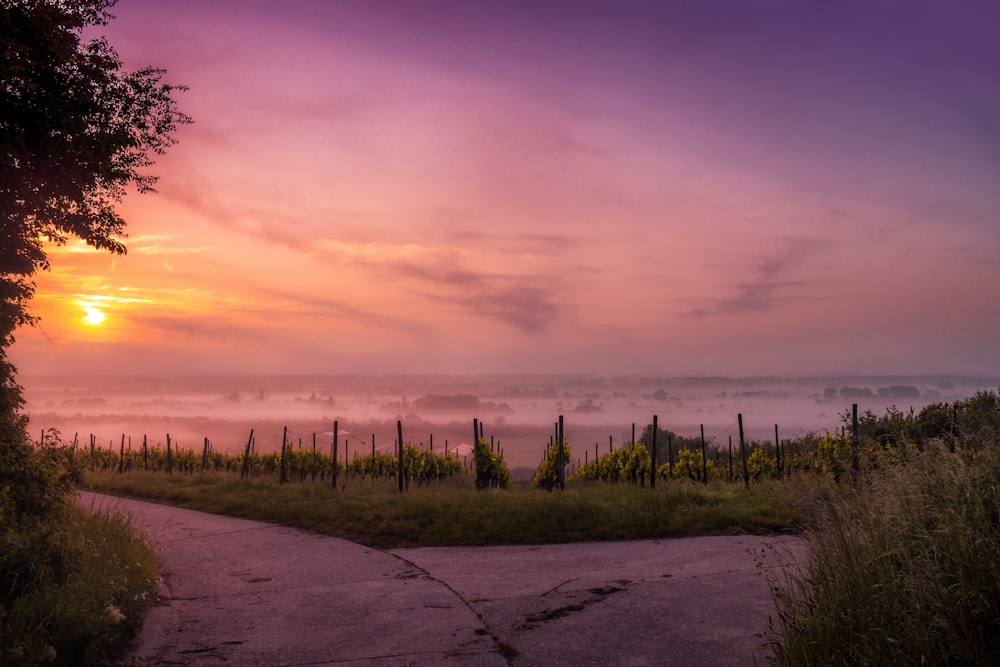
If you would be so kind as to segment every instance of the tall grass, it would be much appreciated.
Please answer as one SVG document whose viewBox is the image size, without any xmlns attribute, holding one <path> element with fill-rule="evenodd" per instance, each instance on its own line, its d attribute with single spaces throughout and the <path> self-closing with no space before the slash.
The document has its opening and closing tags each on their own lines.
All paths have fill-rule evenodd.
<svg viewBox="0 0 1000 667">
<path fill-rule="evenodd" d="M 410 546 L 528 544 L 594 540 L 632 539 L 741 532 L 762 533 L 797 527 L 799 517 L 794 502 L 795 491 L 787 485 L 771 482 L 752 485 L 749 489 L 720 482 L 706 486 L 685 481 L 662 482 L 655 490 L 628 484 L 571 482 L 563 492 L 550 492 L 517 484 L 504 491 L 476 491 L 469 479 L 445 481 L 399 494 L 391 480 L 354 482 L 339 490 L 318 482 L 280 484 L 269 478 L 240 479 L 236 475 L 213 473 L 186 475 L 134 472 L 123 475 L 87 472 L 86 483 L 95 490 L 178 505 L 188 508 L 291 525 L 381 548 Z"/>
<path fill-rule="evenodd" d="M 816 496 L 818 523 L 807 535 L 811 553 L 808 563 L 786 564 L 771 578 L 778 614 L 770 639 L 774 663 L 788 665 L 1000 665 L 1000 454 L 997 447 L 956 455 L 941 447 L 929 446 L 923 452 L 911 451 L 904 462 L 881 462 L 859 489 Z"/>
<path fill-rule="evenodd" d="M 152 604 L 156 586 L 155 556 L 123 515 L 92 514 L 81 508 L 68 506 L 37 521 L 26 522 L 0 536 L 0 665 L 97 665 L 114 664 L 113 650 L 137 632 L 146 609 Z"/>
</svg>

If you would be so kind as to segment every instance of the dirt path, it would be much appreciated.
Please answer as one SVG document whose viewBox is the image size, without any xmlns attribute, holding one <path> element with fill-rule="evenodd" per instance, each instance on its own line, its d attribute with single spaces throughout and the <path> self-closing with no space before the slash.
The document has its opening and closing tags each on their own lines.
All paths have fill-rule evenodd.
<svg viewBox="0 0 1000 667">
<path fill-rule="evenodd" d="M 126 510 L 147 534 L 160 555 L 163 574 L 162 603 L 151 611 L 130 656 L 140 665 L 470 665 L 527 667 L 537 665 L 752 665 L 764 655 L 759 649 L 773 606 L 754 555 L 771 546 L 802 551 L 797 538 L 714 537 L 628 542 L 473 548 L 425 548 L 382 551 L 281 526 L 84 493 L 80 501 L 89 508 Z"/>
</svg>

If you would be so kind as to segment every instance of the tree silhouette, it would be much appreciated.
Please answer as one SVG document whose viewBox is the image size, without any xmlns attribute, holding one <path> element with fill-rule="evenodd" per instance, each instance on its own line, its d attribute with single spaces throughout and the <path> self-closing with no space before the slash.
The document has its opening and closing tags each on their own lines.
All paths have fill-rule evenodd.
<svg viewBox="0 0 1000 667">
<path fill-rule="evenodd" d="M 34 322 L 27 307 L 34 290 L 34 273 L 49 268 L 44 242 L 64 243 L 72 235 L 94 247 L 123 255 L 125 222 L 115 208 L 131 186 L 140 192 L 152 192 L 156 178 L 143 171 L 174 142 L 173 133 L 177 126 L 191 121 L 177 109 L 173 93 L 184 88 L 162 83 L 163 69 L 147 68 L 132 72 L 124 71 L 119 56 L 103 37 L 83 40 L 84 29 L 106 25 L 113 17 L 107 12 L 116 0 L 4 0 L 0 5 L 0 251 L 0 355 L 12 342 L 16 327 Z"/>
</svg>

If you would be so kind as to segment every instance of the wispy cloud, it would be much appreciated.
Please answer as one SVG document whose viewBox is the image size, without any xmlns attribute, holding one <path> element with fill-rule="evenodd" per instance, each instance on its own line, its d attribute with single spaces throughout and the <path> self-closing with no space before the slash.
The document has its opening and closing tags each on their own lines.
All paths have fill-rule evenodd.
<svg viewBox="0 0 1000 667">
<path fill-rule="evenodd" d="M 727 296 L 704 300 L 701 305 L 683 312 L 683 316 L 694 317 L 729 316 L 752 312 L 768 311 L 797 302 L 821 299 L 822 290 L 818 290 L 810 272 L 803 269 L 821 253 L 822 244 L 813 239 L 793 238 L 779 241 L 776 248 L 767 253 L 743 260 L 730 272 L 747 277 L 734 281 L 726 290 Z"/>
</svg>

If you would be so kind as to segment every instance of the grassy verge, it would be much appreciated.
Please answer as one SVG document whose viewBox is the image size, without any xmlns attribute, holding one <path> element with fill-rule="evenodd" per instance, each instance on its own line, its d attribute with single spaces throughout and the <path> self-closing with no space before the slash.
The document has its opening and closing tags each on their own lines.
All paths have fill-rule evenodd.
<svg viewBox="0 0 1000 667">
<path fill-rule="evenodd" d="M 146 544 L 133 530 L 126 517 L 119 515 L 95 515 L 71 505 L 41 519 L 27 521 L 0 536 L 0 572 L 4 576 L 0 594 L 0 665 L 100 665 L 113 663 L 113 651 L 138 630 L 144 612 L 152 603 L 156 585 L 155 557 Z"/>
<path fill-rule="evenodd" d="M 777 568 L 772 583 L 779 617 L 771 637 L 775 663 L 787 665 L 845 664 L 856 665 L 993 665 L 1000 664 L 1000 456 L 996 449 L 958 455 L 932 446 L 922 453 L 912 453 L 905 464 L 885 462 L 868 475 L 857 493 L 819 494 L 820 518 L 816 528 L 808 532 L 811 561 Z"/>
<path fill-rule="evenodd" d="M 86 473 L 86 486 L 100 492 L 167 503 L 181 507 L 295 526 L 381 548 L 448 545 L 532 544 L 600 540 L 619 540 L 730 533 L 764 533 L 796 528 L 800 519 L 795 500 L 798 490 L 788 485 L 768 482 L 746 488 L 720 483 L 705 486 L 688 482 L 663 482 L 653 490 L 626 484 L 571 483 L 565 491 L 551 493 L 519 485 L 502 492 L 477 492 L 468 480 L 450 480 L 399 494 L 391 481 L 351 484 L 339 490 L 318 482 L 279 484 L 272 479 L 240 480 L 237 475 L 210 473 L 190 475 L 134 472 L 124 474 Z"/>
</svg>

